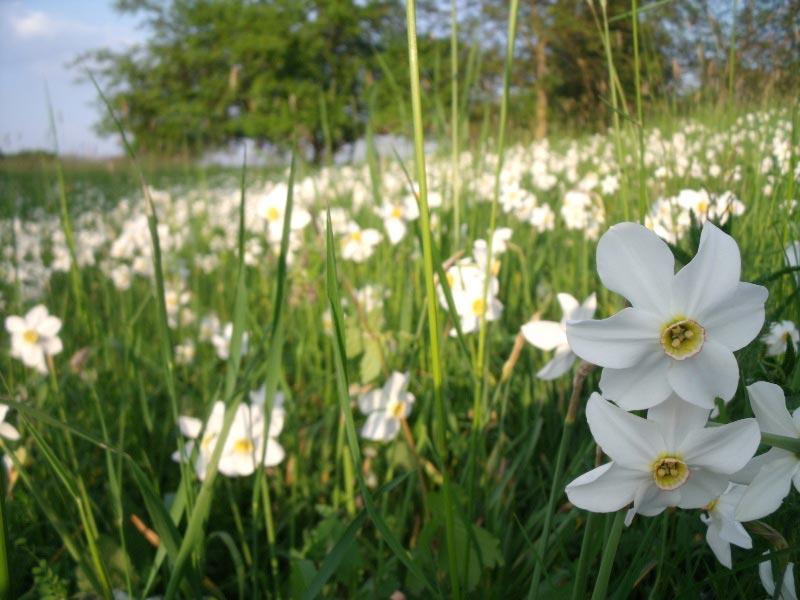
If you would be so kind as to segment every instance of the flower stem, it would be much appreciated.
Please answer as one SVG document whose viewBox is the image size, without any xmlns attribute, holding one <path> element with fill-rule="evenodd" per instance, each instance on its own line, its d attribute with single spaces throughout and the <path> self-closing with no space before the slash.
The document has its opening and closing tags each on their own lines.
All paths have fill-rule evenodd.
<svg viewBox="0 0 800 600">
<path fill-rule="evenodd" d="M 574 428 L 575 419 L 580 401 L 583 384 L 594 365 L 583 361 L 576 371 L 573 381 L 573 389 L 564 423 L 562 435 L 557 456 L 552 486 L 546 509 L 544 523 L 537 554 L 537 561 L 528 595 L 529 600 L 537 597 L 543 569 L 545 564 L 545 554 L 548 546 L 552 517 L 554 513 L 556 500 L 562 495 L 561 481 L 566 455 Z"/>
<path fill-rule="evenodd" d="M 600 600 L 606 598 L 609 579 L 616 554 L 624 522 L 625 511 L 621 510 L 616 513 L 612 527 L 602 556 L 600 568 L 596 581 L 594 591 L 590 600 Z"/>
</svg>

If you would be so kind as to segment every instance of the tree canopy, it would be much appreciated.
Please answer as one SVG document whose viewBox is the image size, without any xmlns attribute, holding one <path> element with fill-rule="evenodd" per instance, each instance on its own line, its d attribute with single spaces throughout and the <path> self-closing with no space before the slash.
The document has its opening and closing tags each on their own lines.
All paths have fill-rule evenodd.
<svg viewBox="0 0 800 600">
<path fill-rule="evenodd" d="M 149 153 L 186 152 L 192 154 L 242 138 L 288 146 L 297 139 L 312 148 L 316 159 L 363 135 L 368 122 L 375 131 L 404 131 L 408 82 L 404 3 L 397 0 L 117 0 L 117 10 L 139 14 L 150 34 L 146 43 L 123 51 L 98 50 L 78 61 L 92 69 L 138 148 Z M 784 1 L 742 2 L 738 13 L 727 13 L 710 0 L 677 0 L 642 7 L 639 17 L 640 83 L 643 96 L 683 93 L 687 88 L 727 90 L 725 70 L 734 59 L 737 89 L 796 89 L 800 70 L 800 7 Z M 600 31 L 599 3 L 583 0 L 532 0 L 521 3 L 513 73 L 511 118 L 537 123 L 537 137 L 545 136 L 547 120 L 558 119 L 602 126 L 608 116 L 608 69 Z M 458 0 L 460 86 L 465 116 L 480 121 L 484 106 L 497 100 L 502 78 L 508 5 L 501 0 Z M 420 0 L 423 35 L 419 44 L 426 108 L 433 123 L 446 128 L 451 79 L 449 71 L 450 33 L 450 1 Z M 635 97 L 632 25 L 629 2 L 608 2 L 607 6 L 610 47 L 621 88 L 628 99 Z M 99 129 L 113 131 L 114 122 L 106 116 Z"/>
</svg>

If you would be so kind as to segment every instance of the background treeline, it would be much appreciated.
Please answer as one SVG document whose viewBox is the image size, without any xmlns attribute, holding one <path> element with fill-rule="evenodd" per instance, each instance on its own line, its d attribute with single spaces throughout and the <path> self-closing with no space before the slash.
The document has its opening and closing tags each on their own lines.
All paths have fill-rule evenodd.
<svg viewBox="0 0 800 600">
<path fill-rule="evenodd" d="M 116 9 L 139 15 L 149 35 L 147 43 L 122 51 L 102 49 L 79 58 L 76 66 L 93 72 L 139 151 L 155 154 L 196 154 L 244 137 L 285 147 L 297 139 L 311 149 L 316 160 L 327 158 L 341 145 L 370 133 L 405 133 L 408 127 L 408 68 L 404 2 L 397 0 L 116 0 Z M 650 105 L 704 101 L 752 100 L 797 92 L 800 79 L 800 3 L 793 0 L 659 0 L 645 4 L 613 0 L 604 5 L 598 0 L 521 0 L 519 11 L 509 116 L 513 131 L 539 138 L 548 135 L 548 125 L 592 130 L 606 127 L 610 118 L 608 52 L 612 55 L 623 103 L 630 107 L 636 96 L 636 73 L 642 98 Z M 459 114 L 463 128 L 490 127 L 501 92 L 509 6 L 501 0 L 427 0 L 419 5 L 420 55 L 428 125 L 444 138 L 450 126 L 452 81 L 458 81 Z M 638 7 L 638 69 L 635 61 L 632 8 Z M 108 115 L 97 125 L 102 132 L 117 129 Z"/>
</svg>

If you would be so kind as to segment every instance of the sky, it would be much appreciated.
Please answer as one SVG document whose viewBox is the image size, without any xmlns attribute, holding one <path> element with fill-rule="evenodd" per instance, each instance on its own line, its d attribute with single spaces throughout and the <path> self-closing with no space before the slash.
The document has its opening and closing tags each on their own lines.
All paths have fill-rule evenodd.
<svg viewBox="0 0 800 600">
<path fill-rule="evenodd" d="M 79 70 L 67 66 L 75 57 L 85 51 L 103 48 L 121 50 L 145 39 L 145 31 L 138 27 L 139 19 L 128 14 L 123 15 L 113 10 L 111 0 L 0 0 L 0 151 L 7 153 L 23 150 L 55 150 L 56 146 L 50 128 L 47 99 L 48 91 L 55 118 L 59 154 L 97 158 L 122 154 L 121 143 L 114 137 L 100 137 L 92 130 L 102 115 L 99 97 L 91 81 L 79 81 Z"/>
</svg>

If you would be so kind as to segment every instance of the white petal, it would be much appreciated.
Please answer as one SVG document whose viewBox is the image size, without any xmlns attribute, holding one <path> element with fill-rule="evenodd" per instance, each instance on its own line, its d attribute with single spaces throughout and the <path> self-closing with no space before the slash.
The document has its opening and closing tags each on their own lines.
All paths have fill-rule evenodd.
<svg viewBox="0 0 800 600">
<path fill-rule="evenodd" d="M 39 335 L 43 337 L 52 337 L 58 334 L 61 328 L 62 324 L 61 320 L 54 316 L 46 316 L 39 324 L 36 330 Z"/>
<path fill-rule="evenodd" d="M 655 234 L 644 226 L 633 223 L 620 223 L 613 226 L 603 235 L 598 244 L 596 255 L 597 259 L 597 270 L 601 280 L 607 288 L 621 294 L 630 301 L 633 306 L 661 314 L 666 314 L 669 309 L 669 295 L 670 285 L 674 275 L 674 258 L 667 245 Z"/>
<path fill-rule="evenodd" d="M 12 425 L 8 423 L 2 422 L 0 425 L 0 436 L 11 441 L 15 441 L 20 439 L 20 435 L 18 431 Z"/>
<path fill-rule="evenodd" d="M 367 415 L 375 411 L 385 407 L 386 402 L 388 402 L 388 398 L 384 400 L 383 395 L 383 389 L 373 390 L 365 394 L 360 395 L 358 399 L 359 408 L 363 414 Z"/>
<path fill-rule="evenodd" d="M 636 489 L 641 485 L 643 475 L 639 472 L 624 468 L 612 462 L 596 468 L 580 476 L 567 485 L 565 491 L 570 502 L 577 507 L 594 512 L 612 512 L 620 509 L 632 502 Z"/>
<path fill-rule="evenodd" d="M 651 463 L 665 448 L 665 444 L 657 424 L 629 413 L 613 405 L 597 393 L 593 393 L 587 404 L 586 417 L 595 440 L 605 453 L 621 466 L 649 472 Z"/>
<path fill-rule="evenodd" d="M 21 334 L 25 332 L 28 328 L 27 324 L 23 318 L 18 316 L 8 316 L 5 320 L 5 327 L 8 332 L 14 334 Z"/>
<path fill-rule="evenodd" d="M 722 565 L 730 569 L 732 566 L 732 561 L 730 543 L 720 537 L 719 528 L 712 523 L 708 528 L 706 535 L 706 540 L 709 546 L 712 550 L 714 554 Z"/>
<path fill-rule="evenodd" d="M 704 408 L 713 409 L 715 405 L 714 400 L 717 396 L 725 401 L 732 399 L 738 385 L 739 369 L 735 358 L 730 350 L 721 344 L 709 339 L 703 345 L 701 352 L 695 356 L 685 360 L 671 362 L 668 377 L 670 384 L 675 392 L 683 399 Z"/>
<path fill-rule="evenodd" d="M 732 474 L 743 468 L 754 455 L 760 443 L 760 435 L 757 422 L 753 418 L 739 420 L 725 425 L 689 431 L 680 446 L 679 450 L 685 461 L 693 467 L 697 466 L 718 473 Z"/>
<path fill-rule="evenodd" d="M 786 407 L 785 395 L 782 389 L 777 385 L 769 382 L 759 381 L 747 387 L 752 409 L 762 432 L 775 435 L 796 438 L 800 437 L 800 433 L 796 430 L 791 416 Z"/>
<path fill-rule="evenodd" d="M 739 249 L 734 239 L 707 221 L 704 225 L 697 253 L 693 259 L 675 275 L 672 285 L 672 312 L 692 318 L 704 314 L 705 310 L 730 299 L 738 287 L 741 271 L 741 262 Z"/>
<path fill-rule="evenodd" d="M 673 393 L 667 378 L 669 363 L 669 359 L 660 352 L 655 351 L 645 357 L 642 361 L 635 365 L 624 369 L 603 369 L 599 385 L 604 397 L 615 401 L 618 405 L 626 410 L 636 410 L 648 408 L 660 403 Z"/>
<path fill-rule="evenodd" d="M 393 439 L 400 429 L 400 424 L 398 420 L 390 417 L 381 409 L 370 414 L 362 428 L 361 433 L 361 437 L 374 441 L 387 441 Z"/>
<path fill-rule="evenodd" d="M 389 378 L 383 388 L 384 392 L 384 395 L 388 396 L 387 402 L 392 399 L 399 399 L 403 390 L 407 388 L 410 378 L 410 372 L 402 373 L 394 371 Z"/>
<path fill-rule="evenodd" d="M 596 365 L 618 369 L 630 367 L 638 363 L 649 353 L 662 352 L 659 341 L 661 324 L 659 318 L 651 313 L 630 307 L 604 320 L 567 321 L 567 337 L 572 351 L 581 358 Z"/>
<path fill-rule="evenodd" d="M 0 404 L 0 422 L 4 421 L 10 407 L 9 406 L 4 404 Z"/>
<path fill-rule="evenodd" d="M 665 401 L 649 409 L 647 415 L 647 419 L 656 422 L 661 426 L 661 430 L 669 449 L 675 450 L 690 431 L 703 429 L 708 421 L 710 411 L 680 399 L 677 395 L 671 394 Z"/>
<path fill-rule="evenodd" d="M 46 339 L 42 342 L 41 346 L 44 352 L 49 355 L 54 356 L 60 353 L 63 349 L 63 345 L 61 340 L 58 336 L 53 338 Z"/>
<path fill-rule="evenodd" d="M 758 334 L 763 326 L 765 313 L 764 307 L 768 294 L 766 287 L 740 281 L 733 296 L 697 315 L 697 320 L 707 331 L 708 337 L 724 345 L 734 352 L 752 341 Z"/>
<path fill-rule="evenodd" d="M 532 321 L 523 325 L 521 328 L 523 335 L 528 342 L 534 346 L 543 350 L 548 351 L 553 349 L 558 346 L 567 345 L 567 339 L 565 331 L 561 323 L 550 321 Z"/>
<path fill-rule="evenodd" d="M 789 456 L 771 462 L 763 467 L 753 480 L 737 508 L 735 515 L 738 521 L 749 521 L 762 518 L 776 511 L 790 491 L 791 478 L 800 466 L 800 460 L 793 456 Z"/>
<path fill-rule="evenodd" d="M 690 477 L 686 483 L 675 491 L 679 493 L 680 497 L 678 502 L 674 505 L 686 509 L 697 509 L 705 507 L 716 498 L 724 491 L 728 484 L 728 477 L 724 474 L 720 474 L 700 469 L 692 469 L 690 473 Z"/>
<path fill-rule="evenodd" d="M 774 447 L 765 453 L 754 457 L 743 468 L 731 475 L 731 481 L 737 484 L 744 484 L 749 485 L 764 466 L 782 458 L 794 456 L 792 452 L 776 447 Z"/>
<path fill-rule="evenodd" d="M 596 308 L 596 293 L 590 294 L 576 311 L 574 315 L 570 315 L 567 319 L 572 319 L 576 320 L 589 319 L 593 318 Z"/>
<path fill-rule="evenodd" d="M 537 372 L 536 376 L 543 380 L 552 380 L 557 378 L 568 372 L 574 363 L 576 357 L 567 346 L 557 349 L 551 361 L 547 363 L 544 367 Z"/>
<path fill-rule="evenodd" d="M 196 418 L 187 416 L 179 416 L 179 427 L 181 434 L 188 438 L 195 439 L 199 434 L 202 428 L 202 421 Z"/>
<path fill-rule="evenodd" d="M 285 452 L 281 445 L 276 441 L 268 437 L 267 442 L 267 450 L 263 465 L 269 467 L 274 466 L 282 462 L 285 456 Z"/>
<path fill-rule="evenodd" d="M 562 314 L 565 322 L 569 318 L 577 318 L 572 316 L 571 315 L 578 310 L 579 304 L 576 298 L 567 293 L 560 293 L 556 295 L 562 310 Z"/>
<path fill-rule="evenodd" d="M 43 305 L 41 304 L 34 307 L 27 312 L 25 316 L 25 320 L 29 328 L 36 330 L 41 322 L 47 318 L 49 314 L 48 309 Z"/>
</svg>

